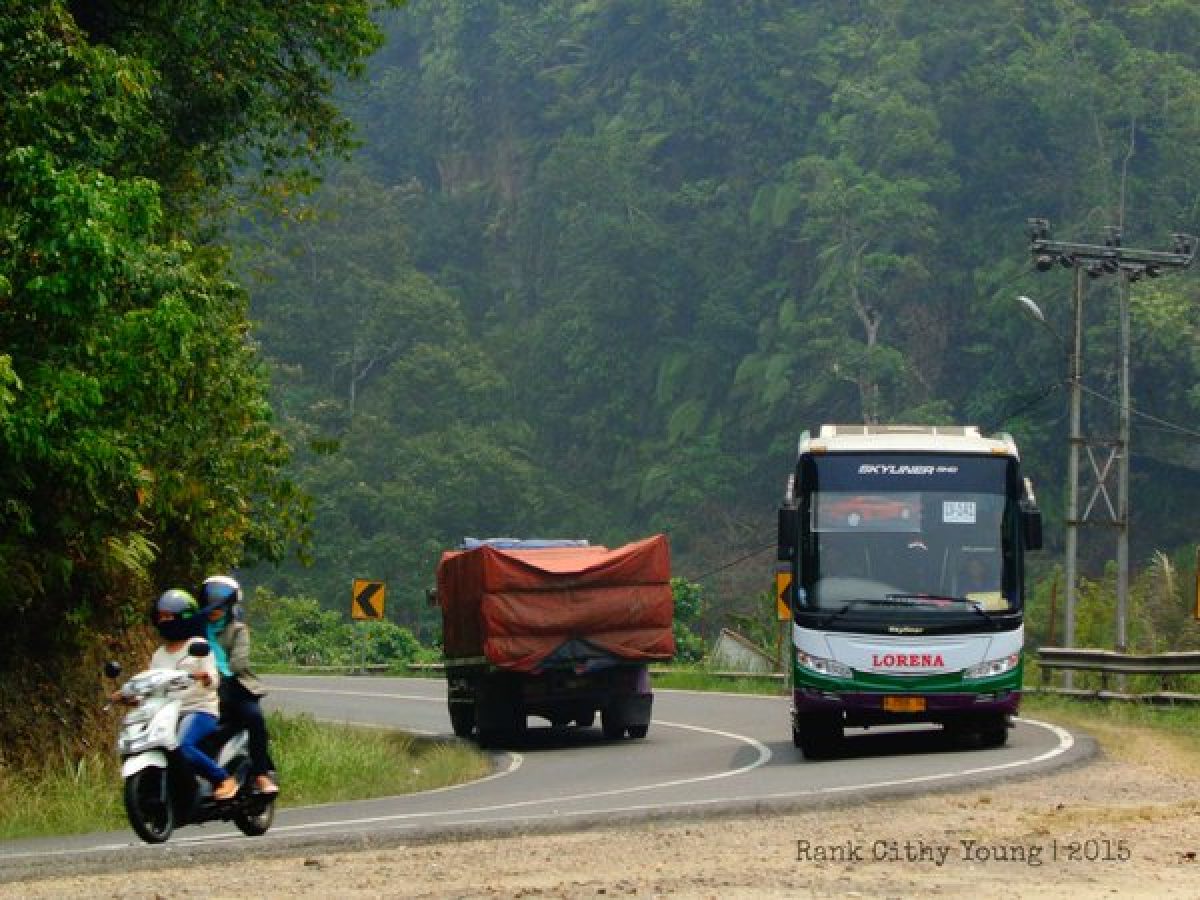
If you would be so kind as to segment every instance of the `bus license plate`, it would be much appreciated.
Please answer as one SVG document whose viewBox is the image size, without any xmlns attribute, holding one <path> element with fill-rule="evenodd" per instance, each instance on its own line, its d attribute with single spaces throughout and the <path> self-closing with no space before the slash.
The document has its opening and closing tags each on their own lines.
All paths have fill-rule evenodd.
<svg viewBox="0 0 1200 900">
<path fill-rule="evenodd" d="M 926 708 L 925 698 L 918 697 L 885 696 L 882 702 L 883 709 L 890 712 L 907 713 L 924 712 Z"/>
</svg>

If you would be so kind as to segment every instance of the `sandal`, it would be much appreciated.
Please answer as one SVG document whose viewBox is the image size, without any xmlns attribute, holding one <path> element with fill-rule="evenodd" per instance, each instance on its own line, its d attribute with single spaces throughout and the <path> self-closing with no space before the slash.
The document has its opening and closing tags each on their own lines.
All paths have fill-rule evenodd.
<svg viewBox="0 0 1200 900">
<path fill-rule="evenodd" d="M 255 782 L 255 789 L 258 793 L 265 794 L 277 794 L 279 791 L 279 786 L 267 775 L 263 774 L 256 777 Z"/>
<path fill-rule="evenodd" d="M 213 795 L 213 799 L 219 802 L 227 801 L 232 799 L 237 795 L 239 788 L 237 780 L 232 777 L 227 777 L 223 782 L 214 789 Z"/>
</svg>

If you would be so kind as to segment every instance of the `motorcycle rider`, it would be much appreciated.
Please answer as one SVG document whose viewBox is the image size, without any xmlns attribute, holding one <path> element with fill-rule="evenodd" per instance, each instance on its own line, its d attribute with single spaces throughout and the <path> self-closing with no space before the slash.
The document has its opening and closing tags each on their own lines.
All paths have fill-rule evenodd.
<svg viewBox="0 0 1200 900">
<path fill-rule="evenodd" d="M 247 730 L 255 790 L 264 794 L 274 794 L 280 791 L 272 776 L 275 767 L 268 749 L 269 736 L 259 700 L 267 691 L 252 670 L 249 663 L 250 643 L 249 627 L 241 620 L 242 588 L 236 579 L 226 575 L 213 575 L 203 581 L 199 594 L 207 620 L 207 634 L 221 677 L 219 692 L 221 718 Z"/>
<path fill-rule="evenodd" d="M 181 589 L 169 589 L 156 600 L 153 622 L 164 640 L 151 657 L 149 668 L 176 669 L 188 672 L 194 681 L 193 686 L 180 694 L 182 719 L 179 737 L 179 752 L 197 772 L 213 785 L 213 798 L 218 801 L 230 801 L 237 793 L 239 783 L 198 746 L 201 741 L 217 729 L 218 721 L 218 687 L 220 676 L 212 653 L 199 657 L 191 655 L 189 649 L 193 643 L 205 640 L 201 635 L 204 625 L 197 600 L 189 593 Z"/>
</svg>

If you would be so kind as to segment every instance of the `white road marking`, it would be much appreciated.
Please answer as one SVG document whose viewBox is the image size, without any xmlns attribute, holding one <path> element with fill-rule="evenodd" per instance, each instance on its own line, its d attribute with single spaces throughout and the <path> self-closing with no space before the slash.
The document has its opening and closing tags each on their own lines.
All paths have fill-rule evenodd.
<svg viewBox="0 0 1200 900">
<path fill-rule="evenodd" d="M 452 815 L 480 814 L 543 805 L 588 800 L 710 781 L 737 776 L 763 765 L 773 757 L 770 749 L 756 739 L 743 735 L 687 724 L 653 720 L 655 726 L 676 728 L 718 736 L 750 745 L 756 750 L 756 759 L 736 769 L 687 778 L 656 782 L 602 791 L 565 795 L 455 810 Z M 369 824 L 395 823 L 446 815 L 446 810 L 406 813 L 317 822 L 287 826 L 274 826 L 270 833 L 295 832 Z M 239 835 L 217 835 L 210 837 L 198 837 L 190 840 L 197 843 L 230 838 L 240 839 Z"/>
<path fill-rule="evenodd" d="M 1026 766 L 1058 756 L 1071 749 L 1075 742 L 1073 736 L 1063 728 L 1041 721 L 1021 718 L 1017 720 L 1048 730 L 1057 736 L 1059 744 L 1036 757 L 988 766 L 976 767 L 949 772 L 869 783 L 794 791 L 749 797 L 729 796 L 670 804 L 672 808 L 698 808 L 740 801 L 783 800 L 919 784 L 976 774 Z M 592 799 L 637 791 L 729 777 L 760 766 L 770 758 L 770 750 L 752 738 L 743 738 L 747 742 L 758 746 L 766 756 L 745 767 L 725 773 L 646 786 L 538 800 L 459 810 L 454 815 L 481 814 L 502 810 L 577 799 Z M 440 813 L 420 813 L 345 820 L 271 829 L 296 831 L 353 825 L 390 823 L 391 827 L 415 829 L 419 823 L 403 821 L 436 815 Z M 658 804 L 640 804 L 593 811 L 611 815 L 653 811 L 663 808 Z M 742 736 L 679 723 L 655 722 L 655 724 L 717 734 L 737 738 Z M 506 817 L 504 824 L 546 821 L 547 815 L 534 814 Z M 482 817 L 471 819 L 455 819 L 451 824 L 457 826 L 495 824 L 497 819 Z M 245 840 L 240 835 L 214 836 L 211 840 Z"/>
</svg>

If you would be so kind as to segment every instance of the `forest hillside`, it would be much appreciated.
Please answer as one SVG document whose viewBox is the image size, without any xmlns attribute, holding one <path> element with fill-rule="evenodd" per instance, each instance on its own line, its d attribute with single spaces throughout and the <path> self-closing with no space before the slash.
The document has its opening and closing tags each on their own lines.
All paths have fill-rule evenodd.
<svg viewBox="0 0 1200 900">
<path fill-rule="evenodd" d="M 274 374 L 274 406 L 297 454 L 296 476 L 313 497 L 315 565 L 255 573 L 278 592 L 311 594 L 333 609 L 346 607 L 351 577 L 383 578 L 394 592 L 397 622 L 430 628 L 420 600 L 440 552 L 468 535 L 564 536 L 618 543 L 659 530 L 670 533 L 678 574 L 706 581 L 710 631 L 769 585 L 774 515 L 801 431 L 828 422 L 964 422 L 1013 433 L 1049 518 L 1044 570 L 1060 557 L 1067 443 L 1066 355 L 1072 272 L 1034 268 L 1026 219 L 1044 216 L 1058 239 L 1101 244 L 1115 225 L 1126 246 L 1171 250 L 1173 233 L 1200 230 L 1200 8 L 1174 0 L 932 3 L 927 0 L 787 2 L 416 1 L 386 16 L 387 43 L 371 61 L 367 83 L 341 94 L 362 145 L 310 201 L 297 204 L 288 226 L 243 234 L 255 329 Z M 1162 548 L 1189 565 L 1200 505 L 1200 354 L 1196 272 L 1140 281 L 1133 287 L 1133 558 L 1140 569 Z M 1084 433 L 1099 438 L 1117 431 L 1117 278 L 1101 277 L 1086 281 Z M 1090 529 L 1081 548 L 1097 579 L 1115 547 L 1111 529 Z M 1019 295 L 1039 302 L 1049 329 L 1021 314 Z"/>
</svg>

